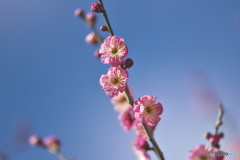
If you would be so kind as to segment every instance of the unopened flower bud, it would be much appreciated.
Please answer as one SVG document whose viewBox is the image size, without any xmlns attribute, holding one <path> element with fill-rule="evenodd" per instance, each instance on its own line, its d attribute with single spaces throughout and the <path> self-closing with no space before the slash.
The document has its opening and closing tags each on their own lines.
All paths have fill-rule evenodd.
<svg viewBox="0 0 240 160">
<path fill-rule="evenodd" d="M 224 138 L 224 133 L 220 132 L 222 133 L 219 133 L 218 135 L 220 138 Z"/>
<path fill-rule="evenodd" d="M 104 32 L 107 31 L 108 31 L 108 30 L 107 26 L 100 26 L 100 30 Z"/>
<path fill-rule="evenodd" d="M 79 8 L 77 9 L 76 9 L 74 13 L 76 17 L 77 16 L 80 18 L 84 18 L 85 16 L 84 10 L 80 8 Z"/>
<path fill-rule="evenodd" d="M 98 49 L 94 52 L 94 56 L 97 58 L 100 58 L 101 56 L 101 54 L 99 54 L 99 49 Z"/>
<path fill-rule="evenodd" d="M 57 151 L 55 150 L 59 150 L 60 144 L 59 138 L 58 140 L 55 136 L 47 136 L 49 137 L 45 137 L 43 141 L 45 147 L 49 148 L 49 149 Z"/>
<path fill-rule="evenodd" d="M 204 138 L 209 139 L 210 139 L 212 135 L 210 134 L 212 133 L 207 132 L 209 133 L 205 133 L 204 136 Z"/>
<path fill-rule="evenodd" d="M 93 44 L 98 44 L 97 37 L 97 35 L 93 32 L 92 32 L 86 36 L 85 40 L 88 44 L 95 45 Z"/>
<path fill-rule="evenodd" d="M 92 4 L 91 7 L 91 11 L 98 13 L 103 13 L 104 11 L 104 10 L 100 3 L 96 2 Z"/>
<path fill-rule="evenodd" d="M 95 14 L 91 12 L 89 12 L 88 14 L 87 12 L 86 19 L 86 20 L 89 26 L 91 27 L 95 25 L 97 18 Z"/>
<path fill-rule="evenodd" d="M 215 135 L 211 136 L 212 137 L 208 140 L 212 143 L 213 146 L 217 146 L 220 140 L 220 136 L 218 135 Z"/>
<path fill-rule="evenodd" d="M 134 62 L 131 58 L 127 58 L 122 64 L 122 68 L 124 69 L 131 68 L 133 66 Z"/>
<path fill-rule="evenodd" d="M 41 138 L 37 135 L 33 135 L 29 137 L 29 141 L 30 145 L 35 146 L 39 146 L 43 144 Z"/>
</svg>

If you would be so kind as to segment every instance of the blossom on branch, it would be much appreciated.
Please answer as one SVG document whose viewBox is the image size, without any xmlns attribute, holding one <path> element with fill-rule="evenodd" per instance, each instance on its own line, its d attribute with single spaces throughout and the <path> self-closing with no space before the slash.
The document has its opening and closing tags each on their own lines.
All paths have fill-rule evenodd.
<svg viewBox="0 0 240 160">
<path fill-rule="evenodd" d="M 188 156 L 189 160 L 223 160 L 223 157 L 222 156 L 218 156 L 212 155 L 211 157 L 211 152 L 217 152 L 218 150 L 214 148 L 203 145 L 198 145 L 194 147 L 190 152 Z"/>
<path fill-rule="evenodd" d="M 91 7 L 91 11 L 98 13 L 103 13 L 104 11 L 104 10 L 100 3 L 96 2 L 92 4 Z"/>
<path fill-rule="evenodd" d="M 160 120 L 162 118 L 158 117 L 162 114 L 163 111 L 163 108 L 161 104 L 162 103 L 156 102 L 156 98 L 158 97 L 153 97 L 150 95 L 146 95 L 144 96 L 139 98 L 134 104 L 134 116 L 138 121 L 143 122 L 150 126 L 156 126 L 156 125 Z"/>
<path fill-rule="evenodd" d="M 124 40 L 123 38 L 114 36 L 108 36 L 110 37 L 106 38 L 100 48 L 99 52 L 102 56 L 101 57 L 101 62 L 105 64 L 110 64 L 114 67 L 121 65 L 122 61 L 123 62 L 122 58 L 126 57 L 128 54 L 128 47 L 125 45 Z"/>
<path fill-rule="evenodd" d="M 127 81 L 128 79 L 128 75 L 127 71 L 122 69 L 123 68 L 116 67 L 113 67 L 109 68 L 107 75 L 102 75 L 100 78 L 100 84 L 103 88 L 108 96 L 111 97 L 117 96 L 118 94 L 123 92 L 125 90 Z"/>
<path fill-rule="evenodd" d="M 150 156 L 148 155 L 147 150 L 151 149 L 150 148 L 148 142 L 146 141 L 147 140 L 141 137 L 136 138 L 132 143 L 133 147 L 133 148 L 135 152 L 139 159 L 147 160 L 151 160 Z"/>
<path fill-rule="evenodd" d="M 148 136 L 141 122 L 139 121 L 134 121 L 133 127 L 136 132 L 137 136 L 140 137 L 147 139 L 148 139 Z M 155 126 L 151 126 L 147 125 L 148 128 L 151 133 L 152 133 L 155 128 Z"/>
<path fill-rule="evenodd" d="M 130 109 L 125 111 L 126 112 L 120 113 L 120 116 L 119 114 L 118 119 L 120 120 L 122 127 L 123 125 L 124 130 L 128 132 L 131 128 L 133 124 L 134 120 L 134 119 L 131 114 L 130 112 L 131 108 Z"/>
<path fill-rule="evenodd" d="M 114 106 L 114 109 L 118 112 L 122 113 L 128 111 L 126 110 L 132 109 L 132 107 L 129 103 L 128 97 L 127 96 L 125 92 L 121 92 L 123 93 L 119 93 L 118 96 L 112 98 L 111 102 Z"/>
</svg>

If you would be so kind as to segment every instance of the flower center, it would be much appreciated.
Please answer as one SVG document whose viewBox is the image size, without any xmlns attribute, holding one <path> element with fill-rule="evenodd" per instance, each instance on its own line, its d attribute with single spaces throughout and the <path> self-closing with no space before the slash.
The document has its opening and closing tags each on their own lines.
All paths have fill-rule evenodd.
<svg viewBox="0 0 240 160">
<path fill-rule="evenodd" d="M 207 160 L 207 156 L 205 155 L 201 155 L 199 158 L 199 160 Z"/>
<path fill-rule="evenodd" d="M 114 77 L 116 78 L 111 79 L 111 83 L 115 86 L 119 84 L 120 82 L 119 78 L 118 77 Z"/>
<path fill-rule="evenodd" d="M 122 104 L 126 102 L 127 102 L 127 100 L 126 96 L 122 96 L 120 100 L 119 98 L 119 102 Z"/>
<path fill-rule="evenodd" d="M 116 55 L 118 51 L 119 50 L 115 47 L 111 48 L 111 53 L 114 55 Z"/>
<path fill-rule="evenodd" d="M 153 113 L 152 112 L 151 106 L 150 108 L 149 106 L 145 108 L 146 112 L 149 114 Z"/>
</svg>

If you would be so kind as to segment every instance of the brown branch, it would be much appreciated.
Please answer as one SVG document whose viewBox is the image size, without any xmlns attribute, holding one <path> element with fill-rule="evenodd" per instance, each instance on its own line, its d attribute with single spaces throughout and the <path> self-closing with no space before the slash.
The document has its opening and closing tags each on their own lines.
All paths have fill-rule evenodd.
<svg viewBox="0 0 240 160">
<path fill-rule="evenodd" d="M 222 119 L 224 112 L 222 103 L 220 103 L 218 109 L 218 114 L 215 126 L 215 135 L 219 134 L 218 133 L 219 128 L 222 124 L 222 122 L 223 124 Z"/>
</svg>

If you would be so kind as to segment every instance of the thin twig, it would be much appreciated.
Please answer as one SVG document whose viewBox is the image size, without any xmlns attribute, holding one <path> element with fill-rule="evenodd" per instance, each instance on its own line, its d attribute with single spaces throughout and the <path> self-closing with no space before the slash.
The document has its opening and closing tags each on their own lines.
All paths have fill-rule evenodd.
<svg viewBox="0 0 240 160">
<path fill-rule="evenodd" d="M 134 101 L 132 96 L 131 95 L 128 85 L 126 84 L 125 92 L 128 98 L 129 103 L 133 108 L 133 105 Z"/>
<path fill-rule="evenodd" d="M 222 123 L 222 119 L 224 112 L 222 103 L 221 102 L 218 108 L 218 114 L 215 126 L 215 135 L 219 134 L 218 133 L 219 127 L 220 127 Z"/>
<path fill-rule="evenodd" d="M 161 150 L 158 145 L 152 134 L 145 123 L 142 123 L 143 126 L 149 138 L 149 140 L 152 144 L 156 154 L 157 154 L 158 158 L 162 160 L 165 160 L 165 158 L 162 151 Z"/>
<path fill-rule="evenodd" d="M 107 13 L 104 7 L 104 5 L 102 1 L 103 0 L 98 0 L 102 7 L 104 11 L 102 14 L 107 27 L 109 32 L 111 36 L 114 36 L 114 33 L 111 26 L 108 18 Z"/>
<path fill-rule="evenodd" d="M 54 150 L 48 149 L 49 152 L 57 156 L 59 160 L 68 160 L 68 158 L 67 158 L 58 150 Z"/>
</svg>

